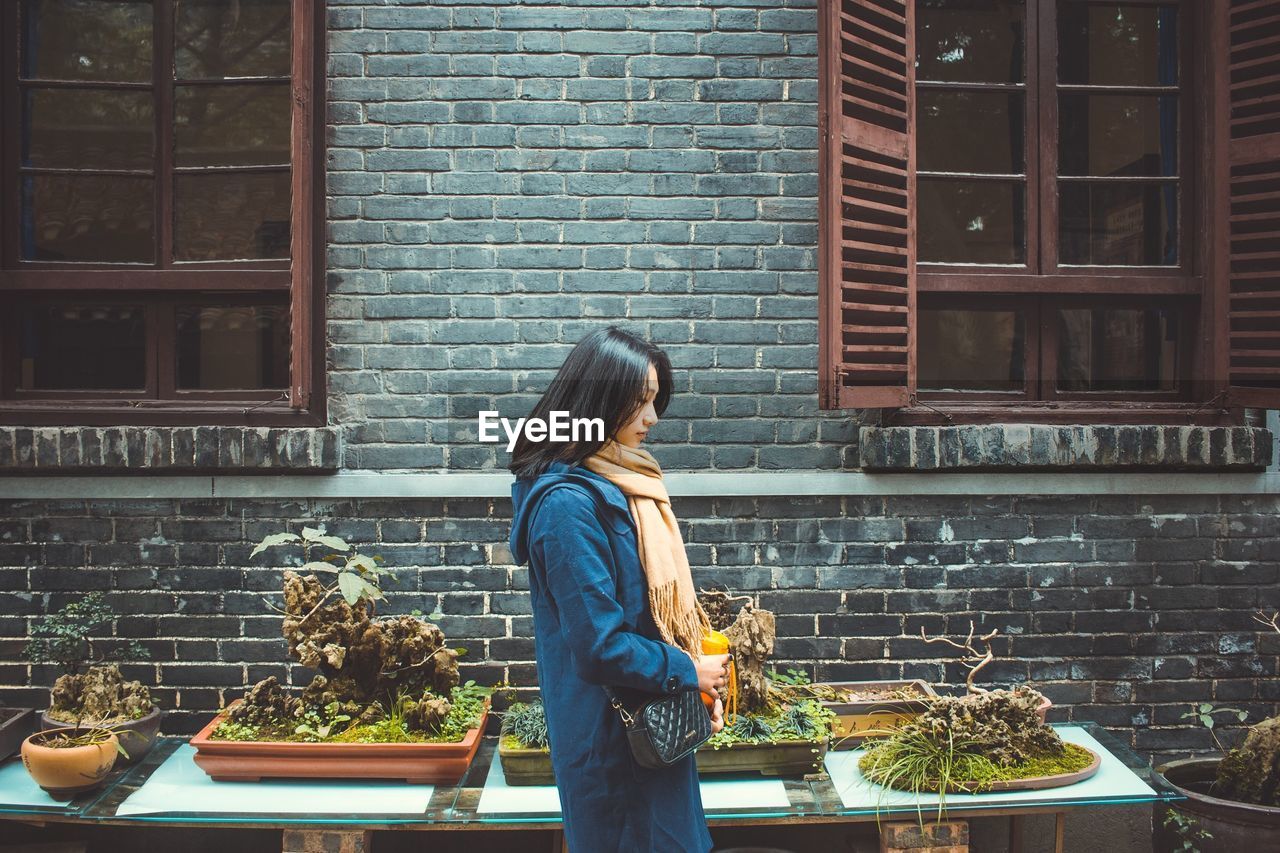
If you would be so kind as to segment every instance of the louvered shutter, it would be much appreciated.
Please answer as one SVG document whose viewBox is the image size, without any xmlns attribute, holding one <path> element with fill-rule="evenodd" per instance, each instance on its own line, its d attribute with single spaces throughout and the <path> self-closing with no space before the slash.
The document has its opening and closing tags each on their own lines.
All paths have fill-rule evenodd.
<svg viewBox="0 0 1280 853">
<path fill-rule="evenodd" d="M 290 322 L 290 381 L 288 393 L 290 408 L 300 410 L 309 408 L 312 402 L 313 364 L 312 355 L 316 289 L 315 285 L 317 241 L 323 242 L 323 236 L 316 234 L 314 213 L 316 184 L 323 181 L 322 170 L 315 169 L 314 123 L 317 97 L 323 98 L 323 91 L 315 92 L 316 52 L 323 49 L 323 40 L 317 40 L 315 33 L 317 15 L 313 3 L 295 1 L 292 5 L 292 43 L 294 47 L 291 72 L 291 129 L 293 154 L 291 176 L 290 253 L 291 278 L 289 314 Z"/>
<path fill-rule="evenodd" d="M 820 393 L 822 409 L 904 406 L 915 385 L 915 227 L 914 198 L 914 71 L 913 0 L 822 0 L 820 47 L 820 332 Z"/>
<path fill-rule="evenodd" d="M 1227 287 L 1226 369 L 1229 404 L 1280 408 L 1280 0 L 1233 0 L 1220 11 L 1225 15 L 1226 67 L 1216 76 L 1222 85 L 1224 69 L 1226 92 L 1218 92 L 1230 110 L 1226 136 L 1227 245 L 1224 270 Z"/>
</svg>

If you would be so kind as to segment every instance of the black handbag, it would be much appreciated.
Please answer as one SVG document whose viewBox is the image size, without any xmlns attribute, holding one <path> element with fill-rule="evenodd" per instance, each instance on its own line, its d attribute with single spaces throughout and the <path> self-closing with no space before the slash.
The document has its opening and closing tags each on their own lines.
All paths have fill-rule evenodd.
<svg viewBox="0 0 1280 853">
<path fill-rule="evenodd" d="M 657 769 L 669 766 L 681 760 L 707 741 L 712 735 L 711 718 L 697 689 L 654 699 L 646 697 L 639 702 L 626 702 L 611 688 L 606 685 L 605 690 L 612 706 L 618 713 L 622 721 L 634 759 L 642 767 Z"/>
</svg>

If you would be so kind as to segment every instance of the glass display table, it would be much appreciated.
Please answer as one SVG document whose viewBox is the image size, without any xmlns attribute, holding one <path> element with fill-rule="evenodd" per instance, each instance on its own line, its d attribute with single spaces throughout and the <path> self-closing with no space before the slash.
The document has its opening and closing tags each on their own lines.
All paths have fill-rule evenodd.
<svg viewBox="0 0 1280 853">
<path fill-rule="evenodd" d="M 202 827 L 277 828 L 284 830 L 284 851 L 315 849 L 313 835 L 353 835 L 351 849 L 365 849 L 373 830 L 556 829 L 561 819 L 555 787 L 507 787 L 496 753 L 496 737 L 487 737 L 467 774 L 458 785 L 411 785 L 397 782 L 293 780 L 253 782 L 212 782 L 191 760 L 192 751 L 183 738 L 163 737 L 143 762 L 114 773 L 104 787 L 59 805 L 37 788 L 15 758 L 0 766 L 0 820 Z M 757 776 L 707 777 L 702 786 L 704 807 L 712 826 L 937 819 L 937 796 L 916 797 L 868 783 L 856 769 L 858 750 L 827 753 L 826 772 L 801 779 L 778 780 Z M 1091 747 L 1104 758 L 1098 774 L 1088 780 L 1057 789 L 947 796 L 945 819 L 998 815 L 1010 817 L 1012 850 L 1019 849 L 1022 817 L 1033 814 L 1056 814 L 1056 849 L 1061 852 L 1066 815 L 1071 811 L 1178 800 L 1180 795 L 1151 770 L 1150 763 L 1092 722 L 1055 725 L 1064 739 Z"/>
</svg>

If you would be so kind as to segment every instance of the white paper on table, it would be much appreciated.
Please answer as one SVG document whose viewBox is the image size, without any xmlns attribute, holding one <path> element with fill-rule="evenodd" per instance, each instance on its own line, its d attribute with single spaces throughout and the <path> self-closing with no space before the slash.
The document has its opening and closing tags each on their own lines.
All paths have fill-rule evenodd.
<svg viewBox="0 0 1280 853">
<path fill-rule="evenodd" d="M 1102 757 L 1098 772 L 1090 779 L 1054 789 L 967 794 L 947 794 L 946 799 L 947 808 L 957 810 L 978 805 L 1033 803 L 1043 801 L 1059 802 L 1086 801 L 1151 801 L 1157 798 L 1155 792 L 1079 725 L 1054 728 L 1064 741 L 1090 748 Z M 848 809 L 886 807 L 937 807 L 937 794 L 916 795 L 908 792 L 888 789 L 868 781 L 856 766 L 865 750 L 858 749 L 849 751 L 829 751 L 826 757 L 826 766 L 844 807 Z"/>
<path fill-rule="evenodd" d="M 561 811 L 558 789 L 554 786 L 511 786 L 507 782 L 499 759 L 496 755 L 489 770 L 477 809 L 478 813 L 537 814 L 559 815 Z M 778 779 L 732 778 L 700 781 L 701 799 L 705 810 L 738 810 L 791 807 L 784 783 Z"/>
<path fill-rule="evenodd" d="M 36 784 L 27 772 L 20 758 L 15 758 L 0 764 L 0 809 L 20 807 L 36 807 L 65 810 L 71 809 L 68 802 L 55 800 Z"/>
<path fill-rule="evenodd" d="M 426 812 L 435 786 L 376 780 L 265 780 L 258 782 L 215 782 L 194 763 L 195 749 L 184 743 L 116 810 L 118 816 L 173 812 L 184 813 L 421 815 Z"/>
</svg>

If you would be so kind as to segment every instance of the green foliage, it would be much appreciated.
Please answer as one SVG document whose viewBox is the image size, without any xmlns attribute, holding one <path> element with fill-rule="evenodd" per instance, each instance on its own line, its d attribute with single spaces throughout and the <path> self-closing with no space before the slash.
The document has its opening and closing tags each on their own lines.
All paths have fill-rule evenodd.
<svg viewBox="0 0 1280 853">
<path fill-rule="evenodd" d="M 513 737 L 525 749 L 549 749 L 549 739 L 545 710 L 541 700 L 527 703 L 517 703 L 510 706 L 503 718 L 502 733 Z"/>
<path fill-rule="evenodd" d="M 806 672 L 792 668 L 788 668 L 784 673 L 780 673 L 776 670 L 771 670 L 768 676 L 770 682 L 780 685 L 801 686 L 810 684 L 811 680 Z"/>
<path fill-rule="evenodd" d="M 1217 707 L 1209 702 L 1193 704 L 1191 711 L 1183 714 L 1180 718 L 1194 720 L 1207 729 L 1220 751 L 1224 753 L 1228 751 L 1217 737 L 1215 716 L 1223 714 L 1233 715 L 1239 723 L 1244 723 L 1248 716 L 1247 712 L 1240 709 L 1228 707 Z"/>
<path fill-rule="evenodd" d="M 327 592 L 338 591 L 349 604 L 354 606 L 360 599 L 380 600 L 384 597 L 380 586 L 382 578 L 390 573 L 382 565 L 383 557 L 364 555 L 340 537 L 327 535 L 321 524 L 318 528 L 304 527 L 300 536 L 287 531 L 266 536 L 255 546 L 250 556 L 255 557 L 269 548 L 289 544 L 302 544 L 304 564 L 299 569 L 304 573 L 336 574 L 335 584 Z M 313 559 L 312 552 L 317 546 L 332 550 L 320 559 Z"/>
<path fill-rule="evenodd" d="M 295 726 L 294 733 L 302 736 L 303 741 L 321 741 L 327 739 L 334 731 L 335 727 L 352 719 L 349 714 L 340 713 L 340 702 L 334 701 L 325 706 L 321 711 L 311 707 L 305 711 L 301 722 Z"/>
<path fill-rule="evenodd" d="M 812 739 L 818 735 L 819 726 L 814 713 L 814 707 L 818 704 L 810 700 L 798 703 L 784 711 L 778 725 L 778 733 L 789 733 L 800 739 Z"/>
<path fill-rule="evenodd" d="M 1198 843 L 1213 838 L 1212 834 L 1201 828 L 1195 818 L 1170 808 L 1166 812 L 1163 822 L 1164 827 L 1171 829 L 1180 845 L 1176 849 L 1185 853 L 1199 853 Z"/>
<path fill-rule="evenodd" d="M 136 640 L 116 644 L 111 650 L 104 652 L 96 648 L 92 636 L 95 630 L 113 621 L 117 615 L 100 592 L 87 592 L 80 600 L 69 603 L 57 612 L 37 620 L 31 631 L 31 637 L 24 650 L 24 657 L 34 663 L 56 663 L 65 673 L 74 673 L 83 665 L 92 665 L 108 661 L 129 661 L 145 659 L 148 655 L 147 650 Z"/>
</svg>

